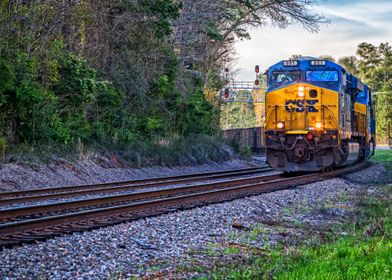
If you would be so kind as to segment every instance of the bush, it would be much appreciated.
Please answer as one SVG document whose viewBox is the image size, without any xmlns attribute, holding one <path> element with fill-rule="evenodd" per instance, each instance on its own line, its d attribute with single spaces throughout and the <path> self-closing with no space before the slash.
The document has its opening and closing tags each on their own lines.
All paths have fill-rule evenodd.
<svg viewBox="0 0 392 280">
<path fill-rule="evenodd" d="M 5 153 L 7 148 L 7 143 L 5 138 L 4 137 L 0 137 L 0 152 L 2 157 L 2 161 L 4 161 L 5 157 Z"/>
</svg>

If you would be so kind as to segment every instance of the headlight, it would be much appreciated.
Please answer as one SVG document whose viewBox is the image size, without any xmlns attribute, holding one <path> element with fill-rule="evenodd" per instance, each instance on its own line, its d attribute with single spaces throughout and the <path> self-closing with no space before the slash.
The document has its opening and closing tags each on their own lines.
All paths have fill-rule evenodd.
<svg viewBox="0 0 392 280">
<path fill-rule="evenodd" d="M 298 96 L 300 97 L 304 97 L 305 95 L 305 87 L 303 86 L 299 86 L 298 89 Z"/>
<path fill-rule="evenodd" d="M 323 123 L 321 122 L 316 122 L 315 127 L 317 129 L 319 129 L 323 128 Z"/>
<path fill-rule="evenodd" d="M 277 125 L 278 130 L 279 129 L 283 129 L 285 127 L 285 123 L 283 122 L 278 122 Z"/>
</svg>

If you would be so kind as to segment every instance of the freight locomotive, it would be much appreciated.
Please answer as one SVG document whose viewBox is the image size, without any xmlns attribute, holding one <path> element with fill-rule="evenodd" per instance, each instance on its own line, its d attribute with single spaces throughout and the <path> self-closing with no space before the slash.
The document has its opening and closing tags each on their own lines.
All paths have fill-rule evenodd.
<svg viewBox="0 0 392 280">
<path fill-rule="evenodd" d="M 266 72 L 268 84 L 266 95 L 265 133 L 267 160 L 271 167 L 287 172 L 296 171 L 318 171 L 341 165 L 348 165 L 361 160 L 366 160 L 374 154 L 375 144 L 375 115 L 371 92 L 369 87 L 339 65 L 331 61 L 307 57 L 303 57 L 293 60 L 284 60 L 270 67 Z"/>
</svg>

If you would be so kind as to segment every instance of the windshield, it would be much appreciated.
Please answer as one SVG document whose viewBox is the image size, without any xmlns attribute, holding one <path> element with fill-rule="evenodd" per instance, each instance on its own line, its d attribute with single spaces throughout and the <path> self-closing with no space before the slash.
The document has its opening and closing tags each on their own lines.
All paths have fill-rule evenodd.
<svg viewBox="0 0 392 280">
<path fill-rule="evenodd" d="M 306 81 L 313 82 L 337 82 L 338 80 L 338 72 L 336 71 L 306 71 Z"/>
<path fill-rule="evenodd" d="M 277 87 L 290 84 L 301 80 L 301 72 L 299 71 L 274 71 L 271 76 L 270 79 L 270 85 L 273 87 Z"/>
</svg>

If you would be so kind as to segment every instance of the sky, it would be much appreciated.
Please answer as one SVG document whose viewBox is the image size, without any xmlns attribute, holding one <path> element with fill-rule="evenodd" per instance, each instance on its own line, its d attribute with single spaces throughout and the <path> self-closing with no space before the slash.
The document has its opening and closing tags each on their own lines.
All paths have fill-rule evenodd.
<svg viewBox="0 0 392 280">
<path fill-rule="evenodd" d="M 330 20 L 330 24 L 321 26 L 319 33 L 311 33 L 299 25 L 292 25 L 285 29 L 281 29 L 269 25 L 255 29 L 250 30 L 252 40 L 238 41 L 236 44 L 237 60 L 233 68 L 240 71 L 236 76 L 237 80 L 252 80 L 255 78 L 254 67 L 257 63 L 262 70 L 266 69 L 270 66 L 281 60 L 288 59 L 291 55 L 296 54 L 307 56 L 331 55 L 336 59 L 343 56 L 355 55 L 357 47 L 361 42 L 368 42 L 377 45 L 383 42 L 388 42 L 392 43 L 392 0 L 339 0 L 320 0 L 319 5 L 312 8 L 315 12 L 320 13 Z"/>
</svg>

